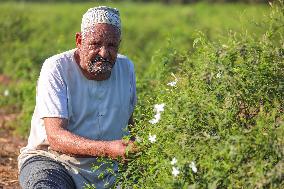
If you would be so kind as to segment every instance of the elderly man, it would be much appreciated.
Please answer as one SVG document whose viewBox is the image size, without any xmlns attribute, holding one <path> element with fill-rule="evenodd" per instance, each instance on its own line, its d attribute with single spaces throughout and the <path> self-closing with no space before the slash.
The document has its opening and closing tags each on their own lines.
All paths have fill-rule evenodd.
<svg viewBox="0 0 284 189">
<path fill-rule="evenodd" d="M 97 188 L 109 188 L 114 186 L 118 167 L 116 159 L 120 157 L 125 157 L 127 147 L 133 148 L 133 143 L 125 141 L 121 138 L 129 134 L 127 124 L 133 124 L 133 112 L 136 101 L 136 89 L 134 67 L 131 61 L 125 56 L 118 54 L 121 37 L 121 24 L 118 10 L 110 7 L 96 7 L 90 9 L 83 15 L 80 33 L 76 33 L 76 49 L 71 50 L 48 58 L 43 64 L 37 86 L 36 104 L 31 124 L 31 129 L 27 147 L 22 148 L 19 158 L 19 167 L 20 173 L 19 178 L 22 188 L 64 188 L 68 189 L 75 188 L 81 188 L 87 184 L 93 185 Z"/>
</svg>

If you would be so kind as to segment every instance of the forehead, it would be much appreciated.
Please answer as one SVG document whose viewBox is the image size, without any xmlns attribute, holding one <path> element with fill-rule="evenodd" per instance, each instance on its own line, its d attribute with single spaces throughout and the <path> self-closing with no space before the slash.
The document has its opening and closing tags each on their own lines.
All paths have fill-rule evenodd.
<svg viewBox="0 0 284 189">
<path fill-rule="evenodd" d="M 95 26 L 88 28 L 86 32 L 85 33 L 85 39 L 88 40 L 99 40 L 97 39 L 104 40 L 120 40 L 120 32 L 118 28 L 112 25 L 103 23 L 99 23 L 101 24 L 96 24 Z"/>
</svg>

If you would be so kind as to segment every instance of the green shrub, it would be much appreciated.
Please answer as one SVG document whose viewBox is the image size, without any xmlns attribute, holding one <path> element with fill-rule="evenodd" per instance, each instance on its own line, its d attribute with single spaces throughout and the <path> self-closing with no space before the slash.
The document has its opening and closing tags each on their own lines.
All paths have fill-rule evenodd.
<svg viewBox="0 0 284 189">
<path fill-rule="evenodd" d="M 263 188 L 283 188 L 284 145 L 283 104 L 283 69 L 284 63 L 282 51 L 284 42 L 283 34 L 284 32 L 283 5 L 273 10 L 269 19 L 265 23 L 271 26 L 263 36 L 256 40 L 248 35 L 237 37 L 230 35 L 226 43 L 211 43 L 201 35 L 194 41 L 194 51 L 184 56 L 176 50 L 168 48 L 161 51 L 155 64 L 149 72 L 147 84 L 139 83 L 138 88 L 142 87 L 142 93 L 137 111 L 137 123 L 133 135 L 140 139 L 136 143 L 140 149 L 139 153 L 130 155 L 127 166 L 121 165 L 121 176 L 119 182 L 125 188 L 131 187 L 136 188 Z M 161 120 L 155 124 L 148 123 L 154 116 L 153 105 L 165 103 L 165 107 L 161 115 Z M 178 81 L 175 87 L 166 84 L 171 81 Z M 172 166 L 171 162 L 174 157 L 178 162 Z M 153 135 L 156 135 L 156 141 L 152 143 Z M 173 167 L 180 172 L 173 172 Z"/>
</svg>

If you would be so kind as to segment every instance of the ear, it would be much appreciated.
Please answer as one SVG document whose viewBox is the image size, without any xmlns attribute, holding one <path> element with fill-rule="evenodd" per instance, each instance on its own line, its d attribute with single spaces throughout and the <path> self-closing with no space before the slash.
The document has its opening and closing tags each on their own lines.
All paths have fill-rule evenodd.
<svg viewBox="0 0 284 189">
<path fill-rule="evenodd" d="M 120 37 L 118 44 L 118 51 L 120 49 L 120 45 L 122 40 L 121 39 Z"/>
<path fill-rule="evenodd" d="M 82 44 L 82 36 L 81 32 L 77 32 L 76 35 L 76 46 L 79 50 Z"/>
</svg>

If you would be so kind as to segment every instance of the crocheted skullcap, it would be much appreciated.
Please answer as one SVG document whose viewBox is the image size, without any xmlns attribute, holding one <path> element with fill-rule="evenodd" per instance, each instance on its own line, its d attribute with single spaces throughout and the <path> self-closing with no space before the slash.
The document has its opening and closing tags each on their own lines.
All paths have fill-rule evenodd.
<svg viewBox="0 0 284 189">
<path fill-rule="evenodd" d="M 99 23 L 103 23 L 110 24 L 116 27 L 120 30 L 121 30 L 121 24 L 120 15 L 118 9 L 104 6 L 101 6 L 97 7 L 91 8 L 82 16 L 81 31 L 83 33 L 85 33 L 87 29 L 94 26 Z"/>
</svg>

